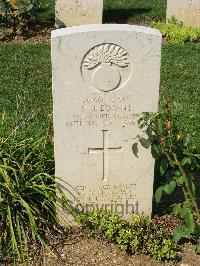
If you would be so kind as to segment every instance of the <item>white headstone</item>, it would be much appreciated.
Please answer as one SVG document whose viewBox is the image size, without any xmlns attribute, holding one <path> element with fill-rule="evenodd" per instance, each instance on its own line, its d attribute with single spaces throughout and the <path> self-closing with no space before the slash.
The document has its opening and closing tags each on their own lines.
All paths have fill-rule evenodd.
<svg viewBox="0 0 200 266">
<path fill-rule="evenodd" d="M 85 211 L 94 210 L 102 208 L 120 213 L 124 218 L 129 219 L 133 212 L 143 212 L 147 215 L 151 215 L 154 174 L 154 161 L 149 150 L 140 147 L 138 159 L 132 154 L 132 145 L 140 131 L 137 124 L 137 114 L 144 112 L 156 112 L 158 107 L 161 51 L 161 35 L 159 31 L 151 28 L 126 25 L 108 25 L 90 25 L 52 31 L 53 96 L 54 102 L 55 157 L 56 169 L 56 176 L 64 179 L 67 184 L 63 184 L 71 195 L 74 206 L 79 202 Z"/>
<path fill-rule="evenodd" d="M 196 27 L 200 27 L 200 0 L 167 0 L 167 20 L 174 16 L 180 21 L 181 21 L 186 25 Z"/>
<path fill-rule="evenodd" d="M 103 0 L 56 0 L 55 5 L 55 23 L 57 27 L 64 26 L 74 26 L 86 24 L 101 24 L 102 22 L 103 8 Z"/>
</svg>

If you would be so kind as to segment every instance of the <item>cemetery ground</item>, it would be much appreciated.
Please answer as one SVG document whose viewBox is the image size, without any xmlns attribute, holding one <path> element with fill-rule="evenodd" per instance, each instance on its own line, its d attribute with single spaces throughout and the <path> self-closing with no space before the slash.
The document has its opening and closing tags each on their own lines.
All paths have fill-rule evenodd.
<svg viewBox="0 0 200 266">
<path fill-rule="evenodd" d="M 0 61 L 1 61 L 0 72 L 0 77 L 1 81 L 0 88 L 1 97 L 0 99 L 1 113 L 4 118 L 4 123 L 1 124 L 1 136 L 8 136 L 14 127 L 21 126 L 17 130 L 17 134 L 20 139 L 33 137 L 35 140 L 48 133 L 52 136 L 52 114 L 51 79 L 50 48 L 50 44 L 29 44 L 23 45 L 7 44 L 1 46 Z M 199 146 L 200 135 L 199 108 L 199 60 L 200 62 L 199 44 L 192 43 L 183 45 L 177 45 L 164 43 L 163 47 L 162 56 L 161 81 L 161 94 L 160 109 L 167 100 L 170 105 L 173 121 L 182 134 L 191 133 L 194 143 Z M 162 265 L 158 262 L 154 261 L 143 255 L 138 255 L 131 257 L 124 253 L 121 253 L 115 246 L 96 240 L 87 240 L 79 235 L 75 235 L 75 240 L 72 235 L 72 241 L 66 237 L 66 245 L 64 248 L 63 255 L 71 265 L 95 265 L 95 263 L 99 265 L 139 265 Z M 187 249 L 184 260 L 191 265 L 199 264 L 199 257 Z M 55 265 L 55 258 L 46 256 L 46 260 L 50 260 L 49 265 Z M 53 160 L 53 142 L 49 149 L 49 158 Z M 166 208 L 167 197 L 162 204 Z M 157 212 L 161 207 L 161 205 L 156 206 Z M 62 263 L 57 261 L 56 264 Z M 7 62 L 9 57 L 9 65 Z"/>
<path fill-rule="evenodd" d="M 136 0 L 132 1 L 128 0 L 115 1 L 109 0 L 104 0 L 104 8 L 103 23 L 125 23 L 143 25 L 150 25 L 154 21 L 165 21 L 166 5 L 166 0 L 159 0 L 161 1 L 153 0 Z M 36 14 L 36 18 L 30 28 L 28 32 L 21 36 L 13 36 L 9 30 L 5 30 L 2 34 L 0 28 L 0 42 L 3 41 L 18 43 L 30 42 L 32 43 L 39 42 L 45 43 L 46 41 L 50 41 L 50 31 L 54 28 L 55 0 L 41 0 L 41 7 L 37 10 Z"/>
<path fill-rule="evenodd" d="M 123 23 L 128 23 L 132 21 L 141 23 L 141 21 L 146 22 L 150 22 L 154 20 L 164 20 L 166 11 L 166 0 L 162 0 L 158 1 L 154 0 L 132 0 L 134 1 L 124 0 L 117 1 L 109 0 L 104 0 L 104 12 L 103 19 L 105 23 L 114 22 Z M 47 20 L 51 19 L 54 20 L 54 0 L 49 0 L 51 1 L 44 0 L 41 8 L 38 13 L 38 18 L 43 20 Z"/>
<path fill-rule="evenodd" d="M 44 8 L 38 11 L 38 19 L 45 21 L 44 26 L 38 24 L 39 30 L 33 29 L 31 36 L 19 37 L 13 40 L 7 39 L 8 44 L 1 42 L 0 49 L 0 125 L 0 137 L 17 139 L 21 140 L 31 138 L 38 140 L 45 135 L 48 143 L 45 147 L 45 160 L 48 160 L 48 174 L 54 174 L 53 149 L 52 104 L 51 66 L 50 57 L 50 32 L 53 28 L 54 12 L 54 1 L 45 1 Z M 180 136 L 191 135 L 192 143 L 200 150 L 200 114 L 199 110 L 200 88 L 199 82 L 200 60 L 200 43 L 172 44 L 165 42 L 162 49 L 162 55 L 160 101 L 160 111 L 167 102 L 170 108 L 171 122 L 179 131 Z M 121 251 L 113 244 L 98 238 L 87 238 L 85 231 L 76 229 L 49 236 L 49 241 L 53 243 L 59 255 L 57 258 L 46 251 L 42 253 L 33 245 L 29 259 L 31 265 L 128 265 L 150 265 L 154 266 L 163 265 L 200 265 L 200 257 L 191 251 L 188 245 L 183 245 L 183 257 L 181 261 L 169 262 L 159 262 L 145 255 L 140 254 L 130 255 Z M 139 1 L 118 1 L 106 0 L 105 5 L 104 22 L 133 23 L 148 25 L 154 20 L 165 20 L 166 1 L 149 1 L 145 0 Z M 154 201 L 154 216 L 169 213 L 171 203 L 177 200 L 179 192 L 172 198 L 165 197 L 158 206 Z"/>
</svg>

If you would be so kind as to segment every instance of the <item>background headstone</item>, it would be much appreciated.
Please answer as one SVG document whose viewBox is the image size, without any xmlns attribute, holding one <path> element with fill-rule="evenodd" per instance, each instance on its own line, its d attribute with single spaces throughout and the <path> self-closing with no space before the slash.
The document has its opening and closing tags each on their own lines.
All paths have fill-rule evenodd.
<svg viewBox="0 0 200 266">
<path fill-rule="evenodd" d="M 137 114 L 144 112 L 156 112 L 158 107 L 161 51 L 161 33 L 157 30 L 144 27 L 125 25 L 109 25 L 90 25 L 57 30 L 52 32 L 53 93 L 54 105 L 55 156 L 56 170 L 56 177 L 62 177 L 65 181 L 64 186 L 74 205 L 80 203 L 79 207 L 89 211 L 100 208 L 109 209 L 118 213 L 125 218 L 130 218 L 133 212 L 143 213 L 151 216 L 154 172 L 154 161 L 149 150 L 140 147 L 138 159 L 132 154 L 132 145 L 140 131 L 137 124 Z"/>
<path fill-rule="evenodd" d="M 103 10 L 103 0 L 56 0 L 55 5 L 55 23 L 57 27 L 64 26 L 74 26 L 86 24 L 101 24 L 102 22 Z"/>
<path fill-rule="evenodd" d="M 186 25 L 196 27 L 200 27 L 200 0 L 167 0 L 167 20 L 174 16 L 180 21 L 181 21 Z"/>
</svg>

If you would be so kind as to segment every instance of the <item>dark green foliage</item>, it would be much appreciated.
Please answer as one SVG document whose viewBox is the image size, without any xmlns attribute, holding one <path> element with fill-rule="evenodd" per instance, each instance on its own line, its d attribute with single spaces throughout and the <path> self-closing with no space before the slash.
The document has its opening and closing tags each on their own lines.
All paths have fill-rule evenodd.
<svg viewBox="0 0 200 266">
<path fill-rule="evenodd" d="M 7 255 L 24 260 L 28 254 L 30 244 L 35 242 L 43 247 L 48 248 L 45 234 L 52 229 L 57 227 L 56 205 L 61 205 L 68 210 L 69 205 L 67 201 L 55 180 L 54 173 L 52 122 L 51 81 L 50 52 L 49 47 L 44 45 L 29 46 L 7 45 L 0 47 L 0 59 L 2 67 L 0 89 L 0 93 L 5 96 L 0 98 L 0 202 L 0 252 L 1 256 L 6 258 Z M 7 57 L 11 59 L 8 65 Z M 56 190 L 61 192 L 56 195 Z"/>
<path fill-rule="evenodd" d="M 11 28 L 13 32 L 18 34 L 22 32 L 23 30 L 27 29 L 28 25 L 33 18 L 35 9 L 39 6 L 39 4 L 40 0 L 34 0 L 36 1 L 30 0 L 0 0 L 0 22 L 1 26 L 3 25 L 4 27 Z"/>
<path fill-rule="evenodd" d="M 140 217 L 137 215 L 133 217 L 131 222 L 129 223 L 126 221 L 120 219 L 118 215 L 110 212 L 106 212 L 102 210 L 97 210 L 99 211 L 89 213 L 85 213 L 78 215 L 78 221 L 87 231 L 89 237 L 97 235 L 101 236 L 104 239 L 114 242 L 121 250 L 126 251 L 130 253 L 141 252 L 150 255 L 155 258 L 159 260 L 168 259 L 175 259 L 177 256 L 177 243 L 172 238 L 171 232 L 166 228 L 163 222 L 154 220 L 150 220 L 149 218 Z"/>
<path fill-rule="evenodd" d="M 53 157 L 49 153 L 49 146 L 52 145 L 48 135 L 35 141 L 31 138 L 21 141 L 17 141 L 12 133 L 9 138 L 5 138 L 0 135 L 0 259 L 17 259 L 24 262 L 28 256 L 30 244 L 36 243 L 41 247 L 50 250 L 46 237 L 46 233 L 50 232 L 58 227 L 57 214 L 56 207 L 61 207 L 69 211 L 69 204 L 58 184 L 52 174 L 54 167 Z"/>
<path fill-rule="evenodd" d="M 172 173 L 167 181 L 163 178 L 162 184 L 156 189 L 155 196 L 156 201 L 158 204 L 164 194 L 171 195 L 175 190 L 177 186 L 181 187 L 185 200 L 179 204 L 174 204 L 173 209 L 174 214 L 180 217 L 183 221 L 183 225 L 178 226 L 174 234 L 174 239 L 178 241 L 186 238 L 192 240 L 196 245 L 196 250 L 199 250 L 200 232 L 199 230 L 200 226 L 200 214 L 197 202 L 198 193 L 195 184 L 195 178 L 193 173 L 200 173 L 200 154 L 197 148 L 188 138 L 181 135 L 171 121 L 170 110 L 168 105 L 166 104 L 162 113 L 152 114 L 144 113 L 142 118 L 138 119 L 138 124 L 142 131 L 141 135 L 137 136 L 138 140 L 145 149 L 149 147 L 143 143 L 144 139 L 144 135 L 146 135 L 145 143 L 150 141 L 152 153 L 160 167 L 160 175 L 165 176 L 170 169 Z"/>
<path fill-rule="evenodd" d="M 43 21 L 54 21 L 55 19 L 55 0 L 40 0 L 40 4 L 39 8 L 36 9 L 35 16 L 38 21 L 42 20 Z"/>
</svg>

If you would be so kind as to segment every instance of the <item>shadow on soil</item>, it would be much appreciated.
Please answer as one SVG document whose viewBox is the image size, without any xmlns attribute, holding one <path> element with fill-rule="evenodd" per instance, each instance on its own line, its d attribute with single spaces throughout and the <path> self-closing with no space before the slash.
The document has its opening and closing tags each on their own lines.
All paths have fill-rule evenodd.
<svg viewBox="0 0 200 266">
<path fill-rule="evenodd" d="M 162 216 L 166 214 L 171 214 L 172 212 L 172 208 L 173 204 L 182 203 L 184 202 L 185 198 L 181 187 L 177 187 L 171 195 L 166 195 L 168 194 L 163 195 L 159 204 L 156 203 L 155 198 L 156 197 L 153 198 L 152 217 L 157 216 Z M 154 196 L 157 189 L 157 188 L 161 186 L 166 184 L 167 182 L 171 181 L 174 175 L 174 170 L 169 170 L 166 174 L 166 175 L 161 177 L 158 172 L 158 163 L 156 163 L 154 175 L 154 190 L 153 194 Z M 195 185 L 197 191 L 200 191 L 200 187 L 199 172 L 193 172 L 194 179 L 193 181 Z M 197 198 L 196 196 L 197 203 L 200 209 L 200 197 L 198 193 L 197 194 Z"/>
</svg>

